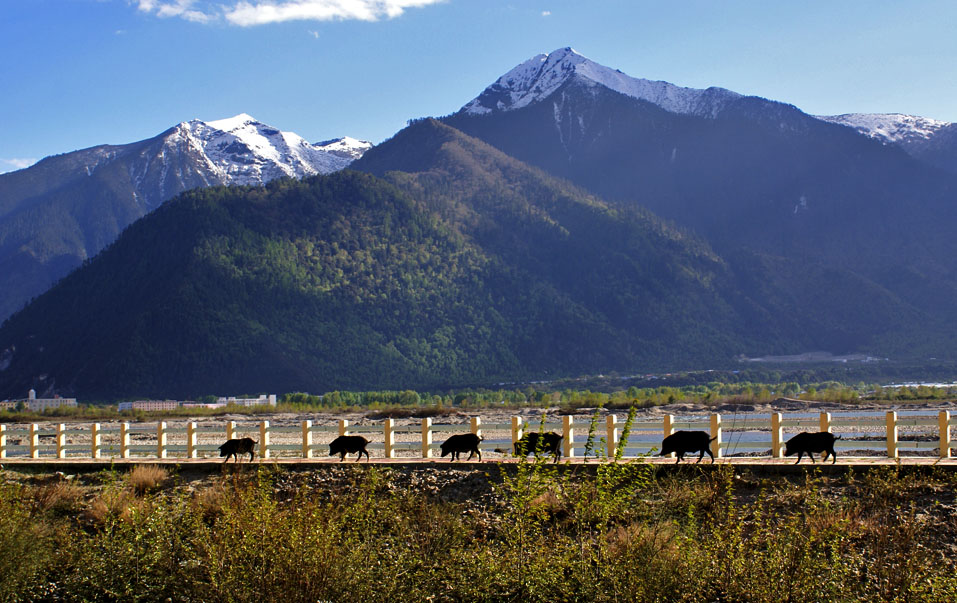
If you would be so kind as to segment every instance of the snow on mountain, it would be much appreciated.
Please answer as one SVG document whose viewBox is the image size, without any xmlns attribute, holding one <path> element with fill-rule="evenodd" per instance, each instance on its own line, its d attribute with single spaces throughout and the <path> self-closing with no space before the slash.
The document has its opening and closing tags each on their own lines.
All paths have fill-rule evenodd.
<svg viewBox="0 0 957 603">
<path fill-rule="evenodd" d="M 359 158 L 374 145 L 370 142 L 362 141 L 347 136 L 317 143 L 315 143 L 315 147 L 321 150 L 343 158 L 347 158 L 351 161 Z"/>
<path fill-rule="evenodd" d="M 886 114 L 870 114 L 852 113 L 832 116 L 816 116 L 818 119 L 851 127 L 861 133 L 887 144 L 900 144 L 905 146 L 912 143 L 918 143 L 929 140 L 934 137 L 937 133 L 951 125 L 947 122 L 922 117 L 896 113 Z"/>
<path fill-rule="evenodd" d="M 373 145 L 347 137 L 318 144 L 311 144 L 293 132 L 284 132 L 260 122 L 245 113 L 226 119 L 207 122 L 195 120 L 179 124 L 167 138 L 169 147 L 186 148 L 204 157 L 213 179 L 223 184 L 261 184 L 278 177 L 287 176 L 297 178 L 336 171 L 345 167 Z"/>
<path fill-rule="evenodd" d="M 571 48 L 563 48 L 548 54 L 540 54 L 519 65 L 501 77 L 478 96 L 462 108 L 465 113 L 475 115 L 487 114 L 493 111 L 507 111 L 521 108 L 546 99 L 566 82 L 572 79 L 589 86 L 603 86 L 627 96 L 650 102 L 670 112 L 714 118 L 727 103 L 742 96 L 737 93 L 721 88 L 696 89 L 677 86 L 666 82 L 634 78 L 619 71 L 598 64 L 579 54 Z"/>
</svg>

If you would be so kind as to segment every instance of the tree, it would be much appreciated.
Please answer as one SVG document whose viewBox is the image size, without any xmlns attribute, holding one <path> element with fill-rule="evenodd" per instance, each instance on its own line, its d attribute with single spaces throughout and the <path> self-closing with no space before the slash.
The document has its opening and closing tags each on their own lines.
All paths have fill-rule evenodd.
<svg viewBox="0 0 957 603">
<path fill-rule="evenodd" d="M 414 391 L 410 390 L 403 390 L 399 395 L 399 404 L 406 406 L 415 406 L 419 405 L 420 401 L 420 397 L 418 393 Z"/>
</svg>

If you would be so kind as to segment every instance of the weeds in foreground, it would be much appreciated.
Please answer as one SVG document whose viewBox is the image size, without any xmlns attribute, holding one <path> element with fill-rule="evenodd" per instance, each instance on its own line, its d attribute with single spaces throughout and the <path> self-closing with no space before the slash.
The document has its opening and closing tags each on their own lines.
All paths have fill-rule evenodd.
<svg viewBox="0 0 957 603">
<path fill-rule="evenodd" d="M 169 478 L 169 472 L 164 468 L 157 465 L 147 464 L 138 464 L 131 469 L 128 475 L 128 480 L 131 488 L 138 494 L 143 494 L 155 490 L 164 484 Z"/>
<path fill-rule="evenodd" d="M 491 503 L 447 502 L 395 484 L 389 472 L 372 467 L 349 467 L 351 484 L 322 497 L 308 484 L 281 496 L 278 483 L 289 478 L 270 470 L 216 477 L 212 485 L 191 493 L 167 484 L 137 491 L 124 477 L 108 482 L 93 496 L 40 486 L 0 485 L 0 601 L 294 601 L 579 601 L 953 601 L 957 596 L 957 574 L 953 559 L 938 551 L 956 536 L 947 518 L 954 503 L 951 478 L 901 476 L 891 467 L 845 478 L 841 483 L 812 474 L 805 481 L 749 484 L 727 466 L 668 470 L 639 462 L 607 463 L 588 471 L 538 460 L 504 466 Z"/>
</svg>

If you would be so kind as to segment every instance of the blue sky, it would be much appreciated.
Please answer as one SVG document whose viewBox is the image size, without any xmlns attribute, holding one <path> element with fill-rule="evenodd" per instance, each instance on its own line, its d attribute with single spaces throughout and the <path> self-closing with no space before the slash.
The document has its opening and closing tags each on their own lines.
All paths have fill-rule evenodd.
<svg viewBox="0 0 957 603">
<path fill-rule="evenodd" d="M 600 63 L 632 75 L 694 87 L 718 86 L 795 104 L 809 113 L 900 112 L 957 122 L 957 3 L 950 1 L 887 2 L 878 0 L 829 2 L 556 0 L 502 2 L 483 0 L 1 0 L 0 11 L 0 173 L 47 156 L 105 143 L 124 143 L 149 138 L 185 119 L 214 120 L 245 112 L 266 123 L 317 141 L 344 135 L 379 142 L 401 128 L 409 118 L 452 113 L 510 68 L 534 55 L 567 46 Z"/>
</svg>

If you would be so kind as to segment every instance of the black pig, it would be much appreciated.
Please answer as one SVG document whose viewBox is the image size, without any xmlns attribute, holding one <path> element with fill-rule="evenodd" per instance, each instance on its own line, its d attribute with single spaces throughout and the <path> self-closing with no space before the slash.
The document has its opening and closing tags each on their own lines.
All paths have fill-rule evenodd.
<svg viewBox="0 0 957 603">
<path fill-rule="evenodd" d="M 823 459 L 825 462 L 829 455 L 832 457 L 832 464 L 836 463 L 836 455 L 834 449 L 834 444 L 838 437 L 829 432 L 819 432 L 815 433 L 803 432 L 794 436 L 786 442 L 785 456 L 789 456 L 795 453 L 799 454 L 796 464 L 800 462 L 803 454 L 806 452 L 812 461 L 815 462 L 812 452 L 825 453 Z"/>
<path fill-rule="evenodd" d="M 234 457 L 237 463 L 239 460 L 239 455 L 249 453 L 251 462 L 254 458 L 254 453 L 256 442 L 249 437 L 238 439 L 229 439 L 224 444 L 219 447 L 221 457 L 226 457 L 224 463 L 228 461 L 230 457 Z"/>
<path fill-rule="evenodd" d="M 450 436 L 441 446 L 442 456 L 451 455 L 450 461 L 458 460 L 460 453 L 469 452 L 468 462 L 477 453 L 479 462 L 483 459 L 479 447 L 482 438 L 472 433 L 465 434 L 459 434 Z"/>
<path fill-rule="evenodd" d="M 330 450 L 329 457 L 340 453 L 340 462 L 342 462 L 347 453 L 358 453 L 356 462 L 360 461 L 363 453 L 369 461 L 369 454 L 366 449 L 368 442 L 364 437 L 356 435 L 342 435 L 333 440 L 330 444 Z"/>
<path fill-rule="evenodd" d="M 710 449 L 710 444 L 715 438 L 711 438 L 709 433 L 702 431 L 693 431 L 679 430 L 663 439 L 660 456 L 664 456 L 672 452 L 676 453 L 677 459 L 676 464 L 682 461 L 685 453 L 699 451 L 699 459 L 695 462 L 700 462 L 706 452 L 711 458 L 711 462 L 714 463 L 714 457 Z"/>
<path fill-rule="evenodd" d="M 537 454 L 539 449 L 543 455 L 550 454 L 554 456 L 554 461 L 557 463 L 561 457 L 561 444 L 564 437 L 553 432 L 542 433 L 534 432 L 526 433 L 519 441 L 515 442 L 514 449 L 515 455 L 520 456 L 526 456 L 529 454 Z"/>
</svg>

